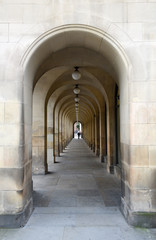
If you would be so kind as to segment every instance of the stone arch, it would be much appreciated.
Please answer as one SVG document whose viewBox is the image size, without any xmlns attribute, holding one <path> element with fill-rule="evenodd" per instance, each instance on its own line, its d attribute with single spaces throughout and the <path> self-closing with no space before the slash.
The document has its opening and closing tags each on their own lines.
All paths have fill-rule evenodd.
<svg viewBox="0 0 156 240">
<path fill-rule="evenodd" d="M 124 53 L 123 49 L 121 52 L 121 45 L 118 50 L 118 48 L 114 47 L 115 43 L 112 44 L 114 48 L 110 47 L 111 55 L 110 57 L 108 53 L 109 52 L 108 49 L 107 50 L 108 52 L 105 52 L 105 49 L 103 54 L 106 55 L 107 55 L 107 61 L 105 62 L 113 62 L 113 65 L 114 75 L 116 74 L 117 81 L 119 85 L 122 85 L 122 87 L 124 90 L 124 92 L 127 91 L 127 95 L 123 95 L 123 99 L 124 97 L 128 97 L 128 84 L 127 77 L 131 77 L 129 75 L 123 74 L 121 73 L 124 73 L 124 68 L 125 66 L 125 71 L 129 73 L 131 66 L 130 64 L 128 68 L 128 63 L 127 58 L 124 56 L 123 51 Z M 122 61 L 122 69 L 119 69 L 118 71 L 118 67 L 119 56 L 122 58 L 120 60 L 120 65 Z M 129 135 L 129 131 L 126 125 L 123 129 L 124 133 L 127 132 L 127 135 Z M 125 143 L 127 146 L 128 142 L 128 137 L 123 136 L 123 142 L 127 142 Z M 106 41 L 107 43 L 107 48 L 109 45 L 108 43 L 110 40 L 107 42 L 106 37 L 105 35 L 104 38 L 100 41 Z M 123 103 L 125 107 L 125 102 L 129 101 L 124 99 L 120 101 L 123 102 Z M 48 48 L 48 41 L 46 38 L 46 48 Z M 33 62 L 36 62 L 36 57 L 34 57 Z M 103 48 L 100 48 L 100 54 L 103 50 Z M 27 67 L 28 65 L 32 66 L 32 63 L 28 63 Z M 74 26 L 74 30 L 72 28 L 72 31 L 70 32 L 75 31 L 75 28 Z M 127 115 L 128 113 L 128 104 L 127 106 Z M 117 63 L 116 63 L 114 59 L 117 59 Z M 126 75 L 126 81 L 124 78 Z M 121 98 L 122 96 L 122 90 L 121 92 Z M 101 37 L 101 32 L 100 34 L 100 39 Z M 79 32 L 80 32 L 79 28 L 78 31 Z M 43 47 L 44 50 L 44 46 L 41 47 L 41 48 Z M 64 44 L 63 47 L 65 48 Z M 40 53 L 37 54 L 40 55 Z M 38 70 L 37 67 L 36 70 Z M 58 41 L 57 37 L 56 38 Z M 34 77 L 36 76 L 35 74 Z M 61 34 L 60 32 L 59 34 Z M 118 53 L 119 55 L 118 57 Z M 42 66 L 42 62 L 41 65 Z M 42 67 L 40 68 L 42 69 Z M 117 69 L 115 69 L 116 67 Z M 101 44 L 102 46 L 102 43 Z M 68 48 L 68 45 L 67 46 Z M 36 53 L 35 54 L 36 56 Z M 56 62 L 55 63 L 56 65 Z M 108 70 L 109 72 L 109 69 Z M 33 86 L 32 87 L 33 89 Z M 108 111 L 109 113 L 109 110 Z M 109 114 L 108 115 L 109 117 Z"/>
<path fill-rule="evenodd" d="M 55 42 L 53 51 L 60 48 L 68 48 L 72 44 L 81 44 L 77 40 L 71 37 L 73 33 L 78 32 L 83 34 L 82 40 L 89 39 L 91 35 L 95 41 L 89 43 L 89 40 L 86 40 L 89 48 L 94 50 L 105 57 L 107 61 L 108 67 L 107 71 L 112 73 L 113 77 L 115 76 L 120 89 L 121 99 L 121 108 L 124 114 L 121 114 L 121 125 L 122 123 L 121 139 L 123 151 L 122 153 L 123 173 L 125 173 L 125 169 L 128 161 L 129 160 L 125 158 L 129 151 L 128 147 L 130 142 L 129 127 L 129 88 L 128 83 L 134 79 L 141 79 L 140 73 L 137 72 L 137 66 L 134 67 L 134 59 L 129 54 L 129 49 L 133 43 L 123 32 L 119 35 L 125 36 L 124 41 L 118 38 L 116 34 L 120 31 L 115 25 L 112 34 L 110 30 L 113 25 L 112 24 L 106 29 L 103 25 L 100 30 L 93 23 L 93 27 L 86 25 L 67 25 L 53 29 L 43 34 L 27 48 L 27 46 L 18 45 L 19 51 L 19 55 L 15 54 L 15 61 L 13 62 L 11 57 L 11 67 L 17 69 L 12 76 L 6 72 L 6 79 L 10 80 L 13 78 L 21 82 L 22 86 L 20 89 L 23 103 L 22 108 L 22 113 L 19 117 L 21 124 L 17 131 L 18 138 L 17 143 L 22 143 L 23 145 L 24 158 L 25 160 L 20 171 L 24 172 L 24 186 L 20 185 L 18 190 L 22 191 L 23 195 L 17 196 L 17 189 L 13 191 L 18 199 L 18 204 L 16 208 L 17 213 L 23 217 L 23 212 L 29 215 L 32 208 L 31 183 L 31 142 L 30 138 L 31 132 L 31 109 L 33 85 L 33 81 L 38 71 L 39 66 L 50 56 L 49 49 L 51 38 Z M 130 214 L 132 201 L 129 197 L 129 193 L 123 191 L 122 201 L 125 215 L 129 216 Z M 67 40 L 67 45 L 64 45 L 64 42 L 60 43 L 57 39 L 61 39 L 63 35 Z M 126 190 L 128 179 L 124 177 L 123 179 L 123 189 Z M 108 109 L 108 116 L 110 116 L 111 109 Z M 135 59 L 139 59 L 138 55 L 135 53 Z M 139 66 L 143 63 L 138 61 L 137 64 Z M 103 68 L 102 63 L 99 67 Z M 97 48 L 97 44 L 94 42 L 98 43 L 98 50 Z M 42 59 L 40 58 L 41 54 L 42 53 Z M 129 171 L 129 167 L 126 170 Z"/>
</svg>

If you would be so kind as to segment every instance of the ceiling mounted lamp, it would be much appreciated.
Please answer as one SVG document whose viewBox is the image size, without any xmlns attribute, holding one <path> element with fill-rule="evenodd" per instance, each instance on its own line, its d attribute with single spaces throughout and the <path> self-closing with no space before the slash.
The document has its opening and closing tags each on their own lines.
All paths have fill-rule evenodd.
<svg viewBox="0 0 156 240">
<path fill-rule="evenodd" d="M 77 104 L 80 100 L 79 96 L 78 98 L 78 93 L 75 98 L 75 102 L 77 102 Z"/>
<path fill-rule="evenodd" d="M 79 90 L 78 84 L 76 84 L 74 89 L 73 90 L 73 91 L 76 95 L 80 93 L 80 88 Z"/>
<path fill-rule="evenodd" d="M 79 103 L 75 103 L 75 107 L 79 107 Z"/>
<path fill-rule="evenodd" d="M 80 68 L 76 66 L 75 69 L 75 70 L 72 74 L 72 78 L 75 80 L 79 80 L 81 77 L 81 75 L 78 69 Z"/>
</svg>

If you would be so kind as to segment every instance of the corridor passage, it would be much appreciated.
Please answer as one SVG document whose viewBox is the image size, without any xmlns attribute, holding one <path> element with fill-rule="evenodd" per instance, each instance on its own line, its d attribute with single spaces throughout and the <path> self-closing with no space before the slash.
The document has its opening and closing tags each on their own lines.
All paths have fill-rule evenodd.
<svg viewBox="0 0 156 240">
<path fill-rule="evenodd" d="M 34 206 L 37 207 L 98 207 L 103 207 L 120 206 L 120 182 L 114 176 L 107 173 L 103 165 L 104 164 L 99 163 L 99 159 L 95 156 L 86 144 L 83 139 L 73 139 L 64 152 L 61 156 L 57 158 L 57 163 L 50 165 L 51 172 L 45 176 L 33 176 L 34 188 Z"/>
<path fill-rule="evenodd" d="M 11 230 L 0 230 L 0 239 L 3 240 L 44 240 L 116 240 L 127 240 L 134 239 L 138 240 L 155 239 L 155 230 L 144 229 L 144 230 L 130 227 L 126 222 L 119 209 L 120 201 L 120 181 L 113 175 L 107 173 L 103 163 L 99 163 L 99 159 L 95 156 L 86 144 L 83 139 L 73 139 L 64 152 L 57 159 L 57 163 L 49 165 L 51 170 L 46 176 L 40 175 L 33 176 L 34 198 L 34 211 L 27 224 L 24 228 Z"/>
</svg>

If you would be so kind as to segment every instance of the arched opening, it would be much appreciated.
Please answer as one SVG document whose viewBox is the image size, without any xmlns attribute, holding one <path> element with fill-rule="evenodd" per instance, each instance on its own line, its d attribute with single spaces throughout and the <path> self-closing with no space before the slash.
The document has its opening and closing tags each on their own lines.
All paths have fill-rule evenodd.
<svg viewBox="0 0 156 240">
<path fill-rule="evenodd" d="M 76 120 L 75 113 L 75 106 L 73 90 L 77 82 L 72 77 L 72 73 L 78 65 L 82 77 L 78 81 L 80 102 L 79 111 L 79 120 L 83 125 L 83 138 L 88 145 L 95 153 L 98 158 L 99 162 L 104 162 L 106 168 L 109 173 L 113 173 L 116 166 L 121 160 L 122 205 L 126 215 L 132 202 L 129 194 L 132 190 L 129 184 L 130 180 L 129 150 L 131 138 L 129 132 L 129 82 L 131 79 L 131 66 L 122 46 L 109 35 L 98 29 L 87 26 L 75 25 L 67 25 L 48 32 L 36 40 L 24 55 L 21 64 L 23 80 L 23 110 L 24 126 L 23 131 L 25 162 L 25 187 L 23 197 L 23 206 L 30 204 L 32 199 L 31 191 L 32 187 L 31 176 L 31 168 L 33 160 L 33 171 L 39 174 L 44 174 L 48 172 L 49 165 L 55 163 L 73 137 L 73 124 Z M 120 115 L 116 108 L 116 85 L 118 86 L 120 97 Z M 33 156 L 31 160 L 31 148 L 33 151 Z M 33 139 L 30 131 L 33 130 Z M 119 155 L 119 149 L 121 149 L 121 155 Z M 33 107 L 33 117 L 32 114 L 32 105 Z M 59 165 L 55 164 L 55 167 Z"/>
<path fill-rule="evenodd" d="M 77 121 L 79 122 L 75 122 L 74 124 L 73 133 L 74 138 L 77 139 L 82 138 L 83 134 L 82 130 L 82 126 L 81 122 Z"/>
<path fill-rule="evenodd" d="M 119 144 L 126 149 L 129 133 L 125 120 L 125 116 L 128 117 L 128 88 L 127 61 L 122 51 L 108 38 L 96 29 L 95 32 L 88 28 L 84 29 L 79 26 L 70 26 L 65 29 L 57 31 L 42 40 L 31 55 L 29 60 L 25 66 L 25 89 L 31 100 L 31 96 L 30 87 L 33 91 L 33 132 L 32 143 L 33 155 L 32 159 L 33 165 L 33 172 L 39 174 L 44 174 L 52 171 L 57 168 L 53 164 L 59 162 L 64 150 L 73 137 L 73 122 L 78 122 L 83 123 L 83 138 L 93 152 L 99 157 L 99 161 L 104 163 L 108 172 L 113 173 L 120 160 L 119 149 Z M 120 91 L 120 107 L 122 111 L 116 110 L 116 92 L 117 84 Z M 72 74 L 77 66 L 82 78 L 76 80 L 72 79 Z M 77 113 L 74 98 L 79 97 L 80 100 L 78 110 L 79 117 L 77 118 Z M 77 96 L 73 91 L 77 85 L 80 91 Z M 91 37 L 93 40 L 91 44 L 88 42 Z M 31 110 L 31 104 L 29 109 L 25 109 L 25 111 Z M 57 39 L 65 39 L 65 43 L 63 40 L 59 41 Z M 74 131 L 78 131 L 77 125 Z M 119 113 L 121 121 L 119 124 Z M 25 113 L 30 116 L 30 112 Z M 120 169 L 124 167 L 120 165 Z M 118 172 L 118 176 L 122 174 Z M 121 126 L 119 131 L 119 125 Z"/>
<path fill-rule="evenodd" d="M 33 71 L 29 71 L 29 77 L 25 80 L 30 82 L 30 72 L 33 85 L 33 139 L 32 143 L 33 155 L 33 172 L 43 174 L 57 170 L 59 165 L 54 165 L 54 163 L 61 163 L 61 155 L 70 148 L 67 147 L 73 137 L 78 137 L 77 132 L 82 130 L 77 128 L 78 122 L 83 123 L 83 138 L 90 148 L 104 165 L 109 173 L 115 173 L 118 178 L 125 184 L 121 176 L 121 168 L 123 171 L 124 160 L 121 166 L 120 153 L 120 144 L 125 150 L 129 140 L 129 131 L 127 127 L 128 113 L 129 109 L 128 104 L 128 63 L 122 51 L 116 45 L 112 46 L 112 42 L 99 32 L 95 32 L 89 29 L 82 30 L 81 27 L 70 27 L 66 29 L 65 44 L 62 42 L 57 46 L 58 39 L 64 38 L 64 32 L 57 32 L 43 42 L 31 56 L 26 68 L 26 74 L 34 61 L 39 63 L 33 69 Z M 81 78 L 77 80 L 72 79 L 72 75 L 77 65 Z M 48 46 L 53 50 L 41 59 L 36 58 L 35 54 L 40 57 Z M 116 100 L 120 92 L 120 110 L 117 104 Z M 86 42 L 90 37 L 94 39 L 91 45 Z M 78 87 L 80 91 L 76 94 L 72 91 Z M 120 188 L 118 188 L 116 199 L 120 196 Z M 108 203 L 106 199 L 104 199 L 109 207 L 111 200 Z M 73 100 L 79 97 L 79 102 Z M 112 191 L 108 197 L 111 199 Z M 116 200 L 112 204 L 117 205 Z M 128 153 L 124 152 L 125 156 Z"/>
</svg>

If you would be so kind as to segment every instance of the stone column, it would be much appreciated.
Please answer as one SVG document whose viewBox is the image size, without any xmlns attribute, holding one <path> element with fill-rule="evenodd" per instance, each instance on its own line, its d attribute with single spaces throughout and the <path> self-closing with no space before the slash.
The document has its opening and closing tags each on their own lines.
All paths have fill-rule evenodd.
<svg viewBox="0 0 156 240">
<path fill-rule="evenodd" d="M 109 106 L 109 109 L 107 115 L 107 169 L 110 173 L 114 173 L 115 156 L 115 107 L 113 102 L 111 102 Z"/>
<path fill-rule="evenodd" d="M 105 109 L 104 107 L 100 113 L 100 158 L 101 162 L 104 162 L 104 158 L 106 154 L 106 146 L 105 131 Z"/>
<path fill-rule="evenodd" d="M 89 127 L 88 136 L 89 144 L 90 149 L 91 148 L 92 136 L 92 124 L 91 119 L 88 123 Z"/>
<path fill-rule="evenodd" d="M 25 87 L 23 90 L 23 78 L 19 78 L 16 75 L 16 79 L 12 79 L 11 81 L 1 81 L 3 79 L 0 79 L 0 97 L 1 95 L 0 103 L 0 214 L 0 227 L 19 227 L 24 225 L 30 215 L 32 211 L 32 160 L 31 143 L 32 139 L 31 120 L 31 108 L 29 105 L 29 101 L 32 102 L 32 89 Z"/>
<path fill-rule="evenodd" d="M 156 106 L 156 98 L 156 84 L 152 81 L 143 82 L 139 81 L 129 83 L 130 91 L 128 101 L 122 99 L 122 90 L 121 93 L 121 149 L 122 171 L 122 210 L 129 223 L 135 226 L 142 227 L 156 227 L 156 165 L 155 161 L 156 157 Z M 128 130 L 127 132 L 123 132 L 123 128 Z M 128 117 L 130 121 L 127 121 Z"/>
<path fill-rule="evenodd" d="M 93 115 L 92 122 L 92 149 L 94 153 L 95 151 L 95 118 Z"/>
<path fill-rule="evenodd" d="M 36 109 L 36 106 L 38 105 L 36 104 L 41 105 L 37 96 L 37 104 L 36 102 L 35 98 L 36 96 L 34 96 L 33 101 L 34 108 L 33 110 L 33 114 L 32 139 L 32 165 L 33 173 L 36 174 L 45 174 L 45 121 L 44 116 L 45 110 L 43 106 L 42 107 L 42 111 L 40 108 L 38 112 Z"/>
<path fill-rule="evenodd" d="M 59 118 L 58 116 L 59 124 L 59 153 L 62 153 L 63 151 L 62 138 L 62 116 L 59 112 Z"/>
<path fill-rule="evenodd" d="M 55 113 L 55 107 L 53 110 L 53 153 L 54 163 L 56 162 L 56 158 L 58 155 L 58 131 L 57 120 L 58 122 L 57 115 Z"/>
<path fill-rule="evenodd" d="M 52 117 L 53 115 L 51 106 L 49 106 L 50 102 L 48 104 L 47 122 L 47 125 L 45 129 L 46 130 L 45 134 L 47 137 L 45 138 L 47 143 L 45 147 L 46 147 L 45 150 L 47 157 L 46 156 L 44 157 L 48 159 L 46 160 L 45 158 L 46 162 L 45 160 L 45 164 L 46 166 L 45 167 L 46 171 L 47 169 L 46 174 L 48 170 L 48 164 L 51 164 L 53 161 L 53 117 Z M 45 124 L 46 126 L 46 123 Z"/>
<path fill-rule="evenodd" d="M 99 115 L 96 115 L 95 124 L 95 152 L 98 157 L 100 153 L 100 144 L 99 129 Z"/>
</svg>

